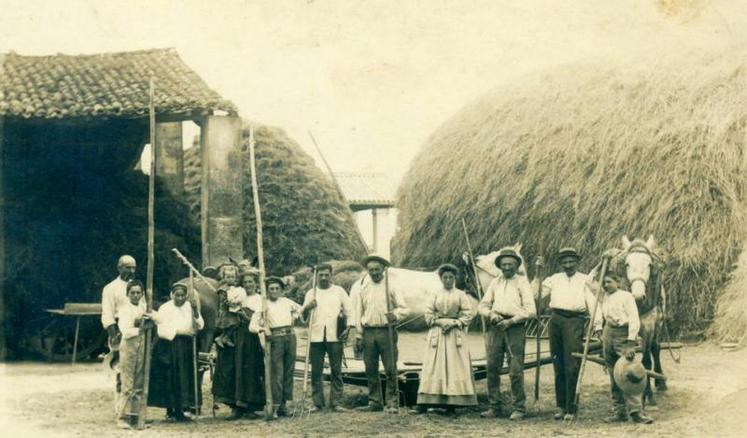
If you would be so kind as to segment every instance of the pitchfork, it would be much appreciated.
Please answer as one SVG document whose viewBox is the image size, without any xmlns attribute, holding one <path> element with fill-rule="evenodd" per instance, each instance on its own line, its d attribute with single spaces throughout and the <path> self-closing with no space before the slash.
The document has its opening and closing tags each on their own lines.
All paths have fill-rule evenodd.
<svg viewBox="0 0 747 438">
<path fill-rule="evenodd" d="M 291 417 L 293 419 L 301 419 L 305 416 L 309 416 L 311 412 L 311 407 L 307 409 L 306 404 L 308 392 L 308 376 L 311 341 L 311 333 L 313 317 L 315 312 L 315 308 L 312 308 L 309 313 L 309 319 L 307 335 L 306 349 L 304 361 L 303 388 L 302 395 L 302 399 L 294 404 L 294 408 Z M 312 269 L 313 275 L 312 279 L 313 299 L 316 300 L 317 278 L 317 269 L 315 265 Z"/>
</svg>

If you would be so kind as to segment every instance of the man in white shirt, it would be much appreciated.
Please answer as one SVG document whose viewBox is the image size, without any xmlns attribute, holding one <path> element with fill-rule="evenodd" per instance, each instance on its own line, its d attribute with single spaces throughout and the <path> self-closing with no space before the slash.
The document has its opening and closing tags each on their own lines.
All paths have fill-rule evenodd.
<svg viewBox="0 0 747 438">
<path fill-rule="evenodd" d="M 305 295 L 304 308 L 311 311 L 309 318 L 310 355 L 313 408 L 312 413 L 321 409 L 325 406 L 322 379 L 325 353 L 329 358 L 331 377 L 331 384 L 329 402 L 330 411 L 341 412 L 346 410 L 338 405 L 342 397 L 343 385 L 341 369 L 343 353 L 343 344 L 353 322 L 352 315 L 352 306 L 349 296 L 343 288 L 331 283 L 332 267 L 328 264 L 322 264 L 316 267 L 317 287 L 309 290 Z M 343 321 L 339 317 L 341 312 L 348 323 L 347 327 L 338 327 Z M 338 338 L 338 331 L 342 332 Z"/>
<path fill-rule="evenodd" d="M 389 261 L 382 257 L 372 255 L 364 259 L 362 264 L 367 268 L 367 276 L 355 282 L 351 291 L 356 325 L 356 349 L 362 349 L 369 392 L 369 405 L 358 409 L 365 411 L 383 411 L 383 404 L 379 368 L 379 359 L 383 363 L 388 382 L 386 391 L 387 413 L 398 413 L 399 398 L 396 367 L 397 355 L 397 333 L 394 329 L 393 340 L 389 339 L 388 326 L 406 318 L 409 312 L 401 292 L 388 281 L 386 270 L 390 265 Z"/>
<path fill-rule="evenodd" d="M 602 337 L 605 361 L 610 374 L 611 390 L 615 413 L 604 421 L 611 422 L 623 422 L 628 420 L 628 413 L 635 423 L 651 424 L 653 420 L 645 415 L 643 411 L 641 394 L 632 393 L 624 393 L 617 384 L 612 371 L 621 356 L 631 361 L 634 359 L 638 333 L 640 328 L 640 322 L 636 300 L 630 292 L 619 289 L 620 275 L 614 272 L 606 272 L 603 282 L 603 286 L 605 293 L 601 306 L 605 323 Z"/>
<path fill-rule="evenodd" d="M 590 277 L 586 274 L 577 271 L 580 255 L 573 247 L 559 249 L 558 258 L 563 271 L 547 277 L 542 284 L 542 297 L 550 297 L 549 305 L 552 311 L 548 327 L 555 380 L 556 412 L 553 418 L 569 420 L 574 419 L 577 409 L 575 400 L 576 385 L 580 368 L 580 359 L 574 358 L 571 353 L 583 351 L 584 328 L 587 315 L 591 316 L 596 305 L 596 300 L 590 286 Z M 593 323 L 597 332 L 601 329 L 601 317 Z M 541 267 L 544 263 L 542 257 L 538 257 L 536 264 Z"/>
<path fill-rule="evenodd" d="M 522 260 L 514 249 L 506 249 L 500 250 L 495 260 L 495 264 L 503 274 L 492 281 L 478 307 L 478 313 L 489 321 L 490 325 L 487 335 L 486 352 L 487 364 L 488 396 L 491 407 L 480 415 L 484 417 L 495 417 L 500 415 L 504 406 L 500 391 L 500 371 L 502 367 L 504 355 L 509 355 L 509 373 L 513 398 L 513 404 L 510 420 L 521 420 L 525 415 L 524 364 L 525 336 L 525 321 L 535 317 L 536 313 L 534 300 L 529 283 L 525 276 L 516 275 Z"/>
<path fill-rule="evenodd" d="M 281 278 L 272 276 L 265 280 L 268 295 L 266 317 L 266 322 L 263 318 L 262 308 L 253 314 L 250 323 L 250 331 L 254 333 L 264 332 L 267 340 L 271 345 L 270 352 L 271 372 L 271 386 L 274 418 L 288 415 L 286 401 L 293 401 L 293 373 L 295 366 L 297 342 L 293 327 L 295 320 L 300 318 L 303 311 L 301 306 L 282 295 L 285 284 Z"/>
<path fill-rule="evenodd" d="M 119 339 L 119 331 L 116 323 L 119 309 L 127 305 L 128 301 L 126 292 L 126 288 L 128 281 L 134 278 L 136 267 L 136 261 L 132 256 L 126 255 L 122 255 L 118 261 L 117 268 L 119 273 L 118 276 L 104 287 L 102 293 L 102 311 L 101 318 L 102 326 L 106 329 L 109 339 L 109 344 L 114 348 L 118 347 Z"/>
</svg>

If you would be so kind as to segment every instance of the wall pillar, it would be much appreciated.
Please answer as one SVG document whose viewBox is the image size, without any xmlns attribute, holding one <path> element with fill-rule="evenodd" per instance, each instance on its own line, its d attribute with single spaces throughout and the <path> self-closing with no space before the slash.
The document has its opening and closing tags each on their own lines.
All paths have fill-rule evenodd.
<svg viewBox="0 0 747 438">
<path fill-rule="evenodd" d="M 378 236 L 378 217 L 377 210 L 375 207 L 371 209 L 372 223 L 372 249 L 373 253 L 377 254 L 379 253 Z"/>
<path fill-rule="evenodd" d="M 227 261 L 229 256 L 237 260 L 243 259 L 243 193 L 242 186 L 243 174 L 241 154 L 241 119 L 235 116 L 207 116 L 202 120 L 200 137 L 201 149 L 201 165 L 202 173 L 201 198 L 202 262 L 204 266 L 220 264 Z"/>
</svg>

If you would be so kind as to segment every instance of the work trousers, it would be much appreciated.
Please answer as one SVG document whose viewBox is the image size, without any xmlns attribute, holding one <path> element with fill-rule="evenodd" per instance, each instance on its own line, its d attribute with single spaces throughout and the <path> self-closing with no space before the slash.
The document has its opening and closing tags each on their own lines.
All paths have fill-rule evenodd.
<svg viewBox="0 0 747 438">
<path fill-rule="evenodd" d="M 640 394 L 625 394 L 616 383 L 614 379 L 613 369 L 617 361 L 625 352 L 625 345 L 628 333 L 628 326 L 616 328 L 606 325 L 603 331 L 603 344 L 604 358 L 608 368 L 611 385 L 611 394 L 616 414 L 622 414 L 626 413 L 626 407 L 628 413 L 633 413 L 641 411 L 642 407 L 642 398 Z"/>
<path fill-rule="evenodd" d="M 494 409 L 500 410 L 507 404 L 500 393 L 500 374 L 503 364 L 504 356 L 508 356 L 509 374 L 513 399 L 512 411 L 525 412 L 525 406 L 526 398 L 524 384 L 525 327 L 523 322 L 512 326 L 505 330 L 493 325 L 490 326 L 487 336 L 486 354 L 487 358 L 487 374 L 488 400 Z"/>
<path fill-rule="evenodd" d="M 289 334 L 285 335 L 275 335 L 267 336 L 271 346 L 271 368 L 272 372 L 271 379 L 272 402 L 274 407 L 285 406 L 285 402 L 293 400 L 293 374 L 295 366 L 296 352 L 296 338 L 295 334 Z"/>
<path fill-rule="evenodd" d="M 583 349 L 583 343 L 585 320 L 584 316 L 580 314 L 576 315 L 562 314 L 557 311 L 553 311 L 549 324 L 549 331 L 550 349 L 554 371 L 556 403 L 557 407 L 568 413 L 574 414 L 577 409 L 575 402 L 576 385 L 580 368 L 580 359 L 574 358 L 571 354 L 575 352 L 581 353 Z"/>
<path fill-rule="evenodd" d="M 319 408 L 324 407 L 323 374 L 324 358 L 326 353 L 329 359 L 331 374 L 331 380 L 329 402 L 329 407 L 334 407 L 338 405 L 342 397 L 343 389 L 343 384 L 341 370 L 342 364 L 343 346 L 343 342 L 324 342 L 312 342 L 310 346 L 311 379 L 312 387 L 312 398 L 315 406 Z"/>
<path fill-rule="evenodd" d="M 363 352 L 366 376 L 368 381 L 369 397 L 369 405 L 383 408 L 383 401 L 381 384 L 379 372 L 379 357 L 384 365 L 385 373 L 387 379 L 386 398 L 387 406 L 396 408 L 399 404 L 398 385 L 396 371 L 396 363 L 398 355 L 397 344 L 397 331 L 393 332 L 393 345 L 389 340 L 387 327 L 377 328 L 364 327 L 363 332 Z"/>
</svg>

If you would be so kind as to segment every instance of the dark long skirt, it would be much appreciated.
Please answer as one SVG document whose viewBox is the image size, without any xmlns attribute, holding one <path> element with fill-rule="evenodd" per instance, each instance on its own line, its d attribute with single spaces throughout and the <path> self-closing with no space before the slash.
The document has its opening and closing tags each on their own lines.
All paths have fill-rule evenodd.
<svg viewBox="0 0 747 438">
<path fill-rule="evenodd" d="M 252 411 L 259 410 L 265 405 L 264 382 L 264 361 L 263 351 L 258 336 L 250 332 L 245 325 L 237 329 L 235 347 L 219 348 L 213 382 L 212 390 L 215 401 L 234 407 L 244 408 Z"/>
<path fill-rule="evenodd" d="M 193 354 L 192 336 L 176 336 L 172 342 L 161 338 L 157 340 L 153 349 L 150 376 L 148 399 L 148 406 L 167 408 L 181 414 L 183 410 L 195 407 L 195 397 L 194 374 L 195 358 Z M 201 401 L 201 390 L 198 384 L 198 401 Z"/>
</svg>

